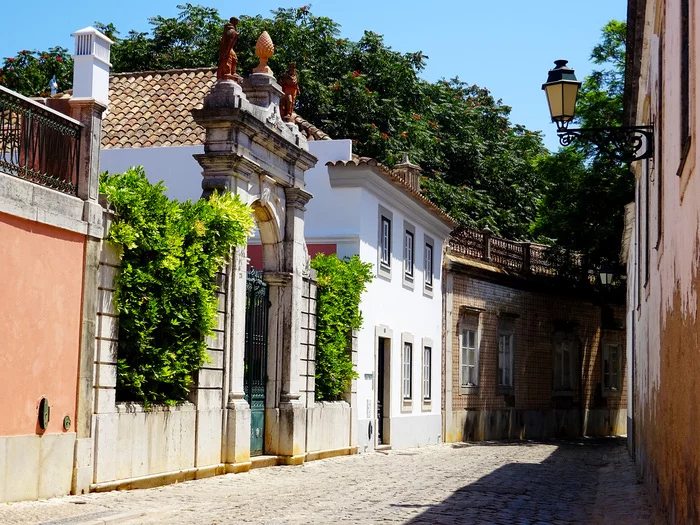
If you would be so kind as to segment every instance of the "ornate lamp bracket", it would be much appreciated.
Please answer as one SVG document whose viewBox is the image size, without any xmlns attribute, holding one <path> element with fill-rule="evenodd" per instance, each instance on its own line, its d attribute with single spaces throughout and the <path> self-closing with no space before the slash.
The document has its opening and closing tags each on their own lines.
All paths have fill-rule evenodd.
<svg viewBox="0 0 700 525">
<path fill-rule="evenodd" d="M 566 147 L 577 141 L 583 140 L 592 144 L 602 153 L 615 160 L 629 162 L 646 159 L 653 157 L 654 141 L 653 126 L 638 126 L 602 128 L 578 128 L 570 129 L 563 125 L 558 125 L 557 131 L 561 145 Z"/>
</svg>

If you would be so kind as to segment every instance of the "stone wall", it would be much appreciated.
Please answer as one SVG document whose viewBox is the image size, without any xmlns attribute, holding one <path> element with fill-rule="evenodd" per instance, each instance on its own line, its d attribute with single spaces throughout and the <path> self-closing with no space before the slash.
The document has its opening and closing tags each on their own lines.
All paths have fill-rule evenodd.
<svg viewBox="0 0 700 525">
<path fill-rule="evenodd" d="M 510 275 L 491 265 L 449 255 L 446 308 L 445 417 L 445 441 L 497 439 L 531 439 L 557 437 L 620 435 L 626 433 L 626 396 L 624 376 L 625 360 L 621 355 L 621 389 L 615 392 L 602 390 L 602 343 L 620 343 L 624 349 L 624 306 L 603 304 L 600 296 L 566 290 L 563 286 L 547 286 L 545 277 L 534 281 Z M 467 317 L 478 320 L 478 385 L 467 387 L 460 384 L 460 330 Z M 560 331 L 569 333 L 574 341 L 571 388 L 555 390 L 553 381 L 554 337 Z M 499 321 L 509 318 L 514 330 L 512 389 L 498 386 L 499 354 Z"/>
<path fill-rule="evenodd" d="M 210 360 L 197 373 L 189 401 L 175 406 L 153 406 L 147 410 L 139 403 L 116 403 L 116 371 L 118 340 L 118 316 L 114 305 L 115 279 L 119 270 L 120 260 L 117 250 L 104 241 L 100 255 L 97 318 L 97 334 L 95 347 L 94 378 L 95 411 L 94 418 L 94 460 L 91 490 L 107 490 L 117 488 L 143 487 L 223 472 L 222 459 L 224 357 L 227 338 L 226 326 L 227 282 L 225 272 L 217 275 L 219 302 L 219 320 L 213 335 L 207 339 Z M 105 222 L 107 232 L 109 227 L 109 213 Z"/>
</svg>

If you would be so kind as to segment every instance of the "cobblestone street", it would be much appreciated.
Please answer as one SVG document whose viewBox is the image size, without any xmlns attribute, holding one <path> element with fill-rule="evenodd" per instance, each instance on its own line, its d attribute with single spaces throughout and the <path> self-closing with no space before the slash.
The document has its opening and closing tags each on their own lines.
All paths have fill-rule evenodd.
<svg viewBox="0 0 700 525">
<path fill-rule="evenodd" d="M 147 523 L 194 524 L 262 523 L 266 524 L 391 523 L 428 524 L 521 524 L 608 523 L 616 525 L 652 523 L 644 485 L 638 483 L 622 439 L 588 442 L 447 444 L 417 449 L 373 453 L 311 462 L 299 467 L 270 467 L 243 474 L 222 476 L 152 489 L 65 497 L 45 501 L 8 504 L 0 507 L 1 524 L 143 524 Z"/>
</svg>

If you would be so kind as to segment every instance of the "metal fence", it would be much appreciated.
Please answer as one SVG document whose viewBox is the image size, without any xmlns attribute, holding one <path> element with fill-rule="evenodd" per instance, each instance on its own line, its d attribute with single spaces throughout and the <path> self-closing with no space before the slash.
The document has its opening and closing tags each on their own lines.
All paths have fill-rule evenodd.
<svg viewBox="0 0 700 525">
<path fill-rule="evenodd" d="M 579 256 L 573 255 L 566 256 L 566 261 L 554 254 L 548 246 L 526 242 L 518 242 L 493 236 L 488 229 L 480 230 L 469 228 L 459 228 L 452 233 L 449 243 L 449 251 L 454 254 L 474 259 L 479 259 L 518 273 L 551 276 L 569 276 L 582 273 L 582 262 Z"/>
<path fill-rule="evenodd" d="M 72 195 L 77 195 L 81 129 L 83 125 L 74 120 L 5 88 L 0 85 L 0 170 L 11 175 Z"/>
</svg>

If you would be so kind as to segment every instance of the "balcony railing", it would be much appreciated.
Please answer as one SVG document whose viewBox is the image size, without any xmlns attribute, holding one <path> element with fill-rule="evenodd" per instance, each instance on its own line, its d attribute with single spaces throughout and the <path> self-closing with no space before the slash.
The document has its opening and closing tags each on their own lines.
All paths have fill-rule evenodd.
<svg viewBox="0 0 700 525">
<path fill-rule="evenodd" d="M 78 189 L 81 124 L 75 120 L 0 86 L 0 171 L 72 195 L 77 195 Z"/>
<path fill-rule="evenodd" d="M 588 271 L 583 273 L 581 257 L 574 255 L 564 255 L 556 254 L 547 246 L 525 242 L 518 242 L 493 236 L 489 230 L 478 230 L 470 228 L 459 228 L 452 233 L 449 243 L 449 252 L 468 258 L 482 260 L 517 273 L 532 275 L 571 277 L 587 275 Z"/>
</svg>

